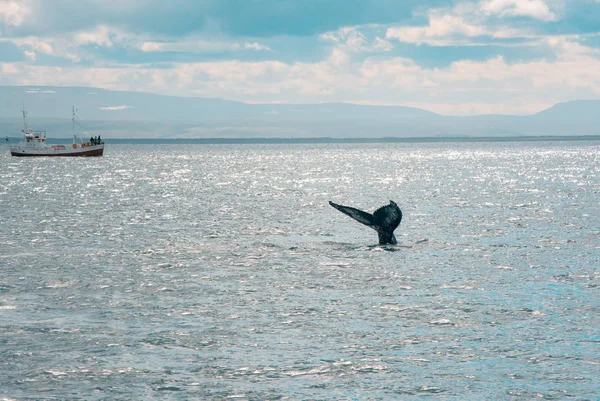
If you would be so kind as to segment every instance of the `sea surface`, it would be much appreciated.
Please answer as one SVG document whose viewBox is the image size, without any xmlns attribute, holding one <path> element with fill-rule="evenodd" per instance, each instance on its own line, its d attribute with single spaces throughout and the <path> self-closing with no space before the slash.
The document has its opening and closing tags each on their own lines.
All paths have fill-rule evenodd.
<svg viewBox="0 0 600 401">
<path fill-rule="evenodd" d="M 111 145 L 108 140 L 103 158 L 11 158 L 5 145 L 0 156 L 0 400 L 389 400 L 426 398 L 438 400 L 600 400 L 600 141 L 556 142 L 235 145 Z M 327 205 L 329 200 L 372 212 L 392 199 L 400 205 L 405 217 L 396 232 L 398 246 L 378 246 L 376 233 Z"/>
</svg>

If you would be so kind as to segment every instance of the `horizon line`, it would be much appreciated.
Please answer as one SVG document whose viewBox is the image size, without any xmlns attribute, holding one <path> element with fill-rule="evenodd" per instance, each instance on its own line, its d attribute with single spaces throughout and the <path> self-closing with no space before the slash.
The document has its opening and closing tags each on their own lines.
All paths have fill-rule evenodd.
<svg viewBox="0 0 600 401">
<path fill-rule="evenodd" d="M 105 144 L 110 145 L 111 141 L 116 141 L 112 144 L 124 144 L 138 142 L 152 142 L 147 144 L 162 144 L 178 142 L 181 144 L 299 144 L 322 143 L 420 143 L 427 142 L 431 143 L 438 142 L 529 142 L 552 141 L 600 141 L 600 134 L 591 134 L 589 135 L 575 135 L 571 136 L 561 135 L 484 136 L 464 136 L 392 137 L 379 137 L 375 138 L 361 137 L 277 137 L 270 138 L 266 137 L 245 138 L 241 137 L 221 138 L 217 137 L 201 138 L 104 138 Z M 70 137 L 47 138 L 49 143 L 70 139 Z M 4 144 L 9 144 L 10 139 L 20 140 L 20 138 L 7 136 Z"/>
</svg>

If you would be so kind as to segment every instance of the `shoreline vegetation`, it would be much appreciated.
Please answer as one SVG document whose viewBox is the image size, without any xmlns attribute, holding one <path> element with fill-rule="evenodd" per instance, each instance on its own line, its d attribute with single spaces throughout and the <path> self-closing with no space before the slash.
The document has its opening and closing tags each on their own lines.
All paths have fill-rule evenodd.
<svg viewBox="0 0 600 401">
<path fill-rule="evenodd" d="M 564 136 L 532 136 L 476 137 L 465 136 L 443 137 L 396 137 L 364 138 L 302 137 L 280 138 L 262 138 L 258 137 L 252 138 L 105 138 L 107 143 L 116 144 L 242 144 L 320 144 L 337 143 L 342 144 L 365 143 L 428 143 L 451 142 L 528 142 L 551 141 L 600 141 L 600 135 L 580 135 Z M 8 137 L 8 141 L 2 141 L 7 144 L 20 142 L 23 138 L 13 137 Z M 48 143 L 62 143 L 68 138 L 48 138 Z"/>
</svg>

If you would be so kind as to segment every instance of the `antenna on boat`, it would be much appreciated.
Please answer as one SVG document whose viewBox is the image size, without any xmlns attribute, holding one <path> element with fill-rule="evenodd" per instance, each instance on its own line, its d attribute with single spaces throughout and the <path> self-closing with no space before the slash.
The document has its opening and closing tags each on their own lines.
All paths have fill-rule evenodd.
<svg viewBox="0 0 600 401">
<path fill-rule="evenodd" d="M 75 106 L 72 106 L 72 133 L 74 137 L 75 135 L 75 113 L 76 109 Z"/>
<path fill-rule="evenodd" d="M 27 121 L 26 116 L 27 118 L 27 113 L 25 109 L 24 102 L 23 100 L 22 115 L 23 115 L 24 127 L 24 133 L 27 133 L 28 130 L 27 125 Z"/>
</svg>

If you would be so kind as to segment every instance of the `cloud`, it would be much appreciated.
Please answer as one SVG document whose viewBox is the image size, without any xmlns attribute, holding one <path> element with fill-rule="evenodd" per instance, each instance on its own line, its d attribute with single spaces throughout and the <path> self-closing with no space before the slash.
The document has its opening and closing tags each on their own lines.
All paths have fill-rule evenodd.
<svg viewBox="0 0 600 401">
<path fill-rule="evenodd" d="M 460 36 L 473 37 L 482 36 L 488 34 L 486 30 L 483 26 L 474 25 L 467 22 L 461 17 L 450 15 L 429 15 L 429 25 L 421 27 L 389 27 L 386 33 L 386 38 L 392 39 L 396 39 L 403 42 L 420 44 L 425 43 L 433 45 L 444 45 L 448 38 Z"/>
<path fill-rule="evenodd" d="M 386 32 L 386 38 L 417 45 L 426 44 L 432 46 L 484 46 L 488 45 L 505 46 L 524 46 L 537 44 L 537 40 L 544 35 L 536 35 L 532 28 L 528 27 L 507 25 L 491 18 L 491 12 L 484 7 L 490 7 L 509 6 L 518 0 L 484 0 L 479 5 L 475 3 L 458 3 L 453 8 L 429 10 L 427 14 L 427 25 L 419 26 L 390 26 Z M 509 39 L 521 39 L 521 41 L 513 41 Z"/>
<path fill-rule="evenodd" d="M 223 40 L 195 37 L 180 38 L 176 41 L 165 41 L 161 42 L 153 41 L 146 41 L 136 45 L 141 51 L 149 53 L 154 52 L 184 52 L 193 54 L 202 53 L 210 53 L 233 52 L 243 50 L 241 49 L 256 51 L 269 51 L 273 50 L 269 46 L 256 42 L 245 42 L 242 46 L 238 41 Z"/>
<path fill-rule="evenodd" d="M 5 39 L 4 41 L 8 41 L 12 42 L 16 44 L 22 48 L 27 47 L 40 53 L 52 55 L 54 54 L 54 49 L 52 44 L 52 40 L 43 40 L 37 37 L 26 37 L 22 38 L 9 40 Z"/>
<path fill-rule="evenodd" d="M 318 37 L 324 41 L 333 43 L 347 51 L 352 52 L 382 52 L 391 50 L 393 46 L 390 42 L 377 36 L 371 41 L 369 41 L 364 33 L 360 31 L 358 27 L 347 26 L 334 31 L 330 31 L 322 34 Z"/>
<path fill-rule="evenodd" d="M 189 37 L 180 39 L 176 41 L 165 41 L 161 42 L 153 41 L 148 41 L 141 43 L 137 46 L 141 51 L 149 53 L 154 52 L 181 52 L 193 54 L 208 53 L 235 52 L 244 49 L 258 51 L 266 51 L 271 50 L 269 47 L 256 42 L 252 43 L 246 43 L 242 46 L 239 42 L 224 40 L 214 40 L 195 37 Z"/>
<path fill-rule="evenodd" d="M 13 26 L 18 26 L 22 24 L 26 19 L 30 11 L 29 1 L 23 0 L 17 1 L 13 0 L 3 0 L 0 4 L 0 22 L 2 25 Z"/>
<path fill-rule="evenodd" d="M 55 38 L 42 38 L 34 36 L 28 36 L 28 37 L 8 39 L 4 38 L 0 38 L 0 42 L 5 42 L 12 43 L 22 49 L 23 53 L 29 59 L 33 61 L 38 60 L 38 56 L 41 54 L 63 59 L 72 62 L 78 62 L 82 59 L 71 51 L 76 50 L 73 47 L 73 39 L 61 37 Z"/>
<path fill-rule="evenodd" d="M 35 61 L 37 56 L 35 52 L 33 51 L 29 51 L 25 50 L 24 53 L 27 58 L 33 61 Z"/>
<path fill-rule="evenodd" d="M 386 40 L 379 37 L 376 37 L 373 42 L 372 44 L 372 48 L 376 51 L 388 51 L 392 50 L 394 46 L 393 47 L 392 43 Z"/>
<path fill-rule="evenodd" d="M 149 42 L 143 42 L 143 43 L 139 45 L 140 50 L 144 51 L 145 52 L 157 52 L 164 51 L 165 47 L 165 43 Z"/>
<path fill-rule="evenodd" d="M 366 42 L 365 35 L 358 31 L 356 27 L 344 27 L 335 31 L 331 31 L 320 35 L 320 39 L 333 42 L 340 44 L 345 44 L 349 47 L 358 47 L 363 46 Z"/>
<path fill-rule="evenodd" d="M 542 0 L 484 0 L 481 4 L 481 8 L 484 13 L 498 15 L 501 17 L 529 17 L 545 21 L 555 21 L 557 18 L 555 14 L 551 11 L 546 3 Z"/>
<path fill-rule="evenodd" d="M 327 31 L 332 31 L 341 27 L 377 23 L 385 24 L 411 19 L 411 10 L 447 3 L 447 0 L 403 0 L 400 5 L 384 0 L 301 0 L 268 0 L 235 2 L 219 0 L 204 0 L 200 1 L 186 0 L 103 1 L 99 0 L 0 0 L 3 7 L 12 4 L 11 8 L 30 4 L 27 18 L 20 17 L 21 23 L 17 29 L 10 28 L 9 35 L 30 36 L 61 35 L 65 33 L 86 30 L 89 25 L 103 25 L 119 27 L 135 34 L 166 38 L 183 37 L 200 33 L 238 38 L 253 38 L 259 42 L 263 39 L 278 36 L 311 37 Z"/>
<path fill-rule="evenodd" d="M 246 42 L 244 46 L 245 50 L 246 49 L 261 51 L 270 51 L 272 50 L 269 46 L 263 45 L 259 43 L 255 42 L 251 43 Z"/>
<path fill-rule="evenodd" d="M 134 106 L 124 105 L 119 105 L 117 106 L 112 106 L 100 107 L 101 110 L 110 111 L 117 111 L 124 110 L 132 108 L 134 108 Z"/>
<path fill-rule="evenodd" d="M 74 33 L 73 38 L 74 44 L 81 46 L 91 44 L 107 47 L 113 47 L 115 43 L 121 43 L 128 39 L 132 39 L 133 35 L 129 34 L 122 30 L 114 27 L 103 25 L 99 25 L 91 30 L 83 30 Z"/>
<path fill-rule="evenodd" d="M 0 56 L 0 84 L 17 85 L 90 86 L 108 89 L 143 91 L 174 95 L 213 97 L 255 102 L 315 102 L 338 101 L 368 104 L 405 104 L 451 113 L 510 112 L 526 113 L 538 107 L 578 97 L 600 96 L 598 43 L 597 12 L 600 0 L 575 2 L 563 0 L 408 0 L 400 2 L 370 0 L 361 12 L 341 1 L 323 2 L 315 0 L 263 0 L 242 5 L 234 10 L 223 1 L 147 0 L 140 2 L 129 0 L 117 2 L 62 0 L 0 0 L 0 44 L 17 55 L 8 57 L 6 50 Z M 94 16 L 90 19 L 76 17 L 82 15 Z"/>
<path fill-rule="evenodd" d="M 359 102 L 365 104 L 391 104 L 413 106 L 451 114 L 504 113 L 527 114 L 558 102 L 579 98 L 600 98 L 600 50 L 581 45 L 574 38 L 555 37 L 543 40 L 543 44 L 555 51 L 555 59 L 508 62 L 501 54 L 481 61 L 469 60 L 456 61 L 443 68 L 424 68 L 408 58 L 376 53 L 361 61 L 351 61 L 347 52 L 340 48 L 334 48 L 325 60 L 310 63 L 269 61 L 245 62 L 234 60 L 174 64 L 171 69 L 136 65 L 122 65 L 117 68 L 85 68 L 81 66 L 62 68 L 9 64 L 18 75 L 0 75 L 1 84 L 34 83 L 38 85 L 54 85 L 93 86 L 109 89 L 147 91 L 165 94 L 225 98 L 235 100 L 265 103 Z M 116 105 L 106 110 L 122 110 L 125 106 Z"/>
</svg>

